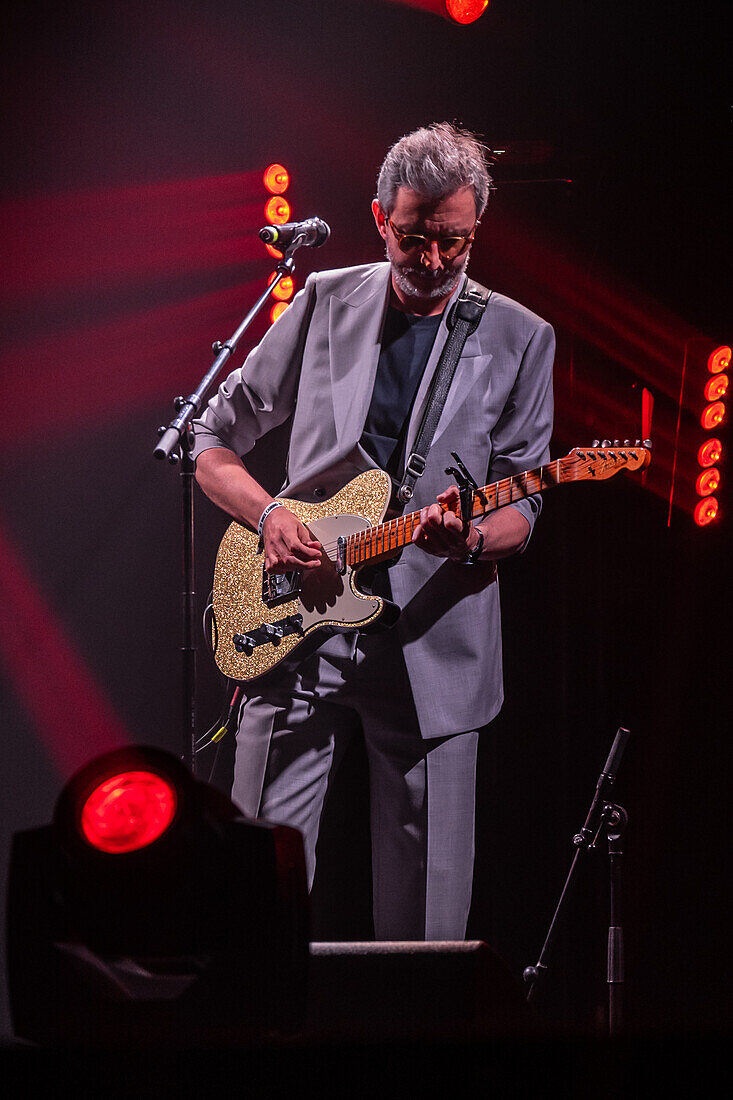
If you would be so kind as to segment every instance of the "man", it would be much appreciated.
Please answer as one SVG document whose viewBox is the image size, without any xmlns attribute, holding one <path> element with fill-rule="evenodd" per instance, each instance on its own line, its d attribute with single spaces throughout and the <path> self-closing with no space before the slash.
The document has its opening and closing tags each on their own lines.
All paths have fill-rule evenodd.
<svg viewBox="0 0 733 1100">
<path fill-rule="evenodd" d="M 364 736 L 369 765 L 375 935 L 379 940 L 464 939 L 472 888 L 476 743 L 479 731 L 497 714 L 503 699 L 498 588 L 491 562 L 524 548 L 541 505 L 531 496 L 469 526 L 437 502 L 456 503 L 457 488 L 446 484 L 445 470 L 455 450 L 480 485 L 532 468 L 547 460 L 552 414 L 551 379 L 554 339 L 551 327 L 521 306 L 494 292 L 478 327 L 464 346 L 412 504 L 421 513 L 413 544 L 377 583 L 388 588 L 403 612 L 395 627 L 378 635 L 342 634 L 329 638 L 300 661 L 293 659 L 249 686 L 238 732 L 233 799 L 245 813 L 296 826 L 303 832 L 310 882 L 323 803 L 348 739 L 357 732 Z M 391 148 L 380 170 L 373 216 L 386 246 L 387 262 L 314 274 L 244 364 L 229 376 L 196 426 L 197 479 L 208 496 L 238 521 L 262 532 L 265 569 L 274 572 L 318 570 L 323 549 L 298 519 L 252 478 L 242 460 L 265 433 L 293 414 L 284 497 L 322 502 L 365 469 L 382 466 L 398 484 L 417 434 L 491 183 L 483 147 L 469 134 L 445 123 L 407 134 Z"/>
</svg>

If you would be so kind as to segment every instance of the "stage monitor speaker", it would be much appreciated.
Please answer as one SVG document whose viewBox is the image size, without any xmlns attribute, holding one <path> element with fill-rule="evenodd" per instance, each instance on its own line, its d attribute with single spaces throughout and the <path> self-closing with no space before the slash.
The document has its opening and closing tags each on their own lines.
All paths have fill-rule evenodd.
<svg viewBox="0 0 733 1100">
<path fill-rule="evenodd" d="M 542 1029 L 526 1000 L 522 984 L 488 945 L 481 941 L 405 942 L 369 942 L 311 943 L 310 948 L 309 994 L 307 1021 L 310 1036 L 323 1040 L 469 1040 L 487 1037 L 538 1037 Z"/>
</svg>

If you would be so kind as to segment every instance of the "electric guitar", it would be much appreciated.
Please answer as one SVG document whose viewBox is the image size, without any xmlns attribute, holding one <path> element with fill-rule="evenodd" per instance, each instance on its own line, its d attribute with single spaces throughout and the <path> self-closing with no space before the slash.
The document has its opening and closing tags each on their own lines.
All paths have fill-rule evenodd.
<svg viewBox="0 0 733 1100">
<path fill-rule="evenodd" d="M 316 504 L 280 498 L 324 547 L 323 563 L 318 569 L 271 575 L 264 570 L 257 534 L 234 521 L 225 532 L 216 557 L 212 599 L 211 640 L 216 665 L 227 678 L 247 682 L 269 672 L 318 629 L 328 633 L 374 628 L 376 624 L 387 625 L 391 609 L 400 614 L 388 601 L 358 588 L 359 574 L 365 567 L 397 557 L 410 543 L 420 516 L 419 511 L 384 521 L 392 490 L 390 475 L 376 469 L 363 472 L 327 501 Z M 472 491 L 468 515 L 475 520 L 513 502 L 563 483 L 607 479 L 623 469 L 634 471 L 647 467 L 651 459 L 649 441 L 620 442 L 573 449 L 567 456 Z"/>
</svg>

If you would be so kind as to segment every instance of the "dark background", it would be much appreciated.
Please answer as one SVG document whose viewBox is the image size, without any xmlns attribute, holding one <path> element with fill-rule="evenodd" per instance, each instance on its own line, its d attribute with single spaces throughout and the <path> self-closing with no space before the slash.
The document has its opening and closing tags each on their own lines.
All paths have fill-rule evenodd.
<svg viewBox="0 0 733 1100">
<path fill-rule="evenodd" d="M 310 3 L 161 2 L 29 4 L 6 7 L 3 22 L 3 376 L 5 440 L 0 508 L 3 706 L 3 864 L 12 832 L 48 822 L 62 782 L 99 751 L 131 741 L 185 751 L 180 716 L 180 486 L 175 470 L 152 459 L 157 427 L 172 418 L 171 399 L 194 388 L 210 363 L 209 345 L 233 333 L 271 270 L 255 233 L 263 221 L 261 171 L 275 159 L 290 168 L 293 217 L 320 214 L 333 230 L 324 250 L 298 253 L 297 285 L 310 270 L 381 258 L 369 206 L 384 151 L 403 133 L 434 120 L 457 119 L 498 149 L 497 186 L 472 257 L 472 275 L 546 316 L 558 332 L 554 458 L 594 438 L 641 435 L 641 388 L 655 395 L 651 473 L 552 493 L 526 555 L 501 565 L 508 704 L 481 747 L 476 888 L 468 935 L 491 943 L 517 974 L 537 959 L 595 784 L 618 725 L 633 730 L 616 790 L 629 815 L 624 877 L 629 1026 L 638 1034 L 713 1034 L 731 1029 L 728 955 L 729 620 L 724 608 L 730 557 L 726 462 L 718 522 L 698 529 L 688 512 L 704 372 L 697 350 L 732 340 L 728 306 L 730 136 L 726 4 L 495 0 L 478 24 L 464 29 L 406 4 L 359 1 Z M 539 1004 L 547 1018 L 573 1034 L 604 1033 L 608 863 L 603 845 L 587 857 L 574 887 Z M 314 939 L 370 936 L 368 853 L 360 814 L 365 796 L 358 751 L 344 765 L 344 795 L 330 806 L 314 903 Z M 227 521 L 196 493 L 197 610 L 202 611 L 216 547 Z M 202 647 L 199 660 L 198 723 L 202 733 L 219 718 L 223 688 Z M 225 742 L 218 756 L 200 757 L 199 773 L 227 788 L 232 746 Z M 688 368 L 673 509 L 669 499 L 681 373 L 686 351 Z M 264 317 L 241 344 L 236 363 L 264 327 Z"/>
</svg>

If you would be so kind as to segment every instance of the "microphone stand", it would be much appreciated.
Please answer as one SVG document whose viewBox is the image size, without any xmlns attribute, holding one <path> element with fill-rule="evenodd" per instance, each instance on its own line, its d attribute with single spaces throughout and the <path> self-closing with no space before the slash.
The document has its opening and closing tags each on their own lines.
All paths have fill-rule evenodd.
<svg viewBox="0 0 733 1100">
<path fill-rule="evenodd" d="M 623 931 L 620 921 L 620 906 L 622 839 L 629 818 L 624 808 L 609 801 L 611 792 L 625 746 L 631 732 L 621 726 L 616 734 L 604 768 L 599 777 L 594 795 L 583 828 L 572 838 L 576 851 L 537 963 L 526 968 L 523 973 L 524 981 L 528 984 L 527 1001 L 532 999 L 539 979 L 548 971 L 546 960 L 555 936 L 557 926 L 581 853 L 594 848 L 602 831 L 606 830 L 610 864 L 610 917 L 607 956 L 607 981 L 609 993 L 609 1035 L 614 1036 L 620 1032 L 622 1020 L 622 990 L 625 979 L 624 970 Z"/>
<path fill-rule="evenodd" d="M 194 493 L 193 428 L 190 421 L 200 412 L 219 373 L 235 351 L 239 341 L 283 278 L 293 275 L 295 267 L 293 253 L 305 240 L 297 235 L 276 267 L 276 277 L 258 299 L 230 338 L 226 342 L 216 341 L 211 345 L 216 358 L 194 392 L 186 398 L 179 396 L 173 400 L 178 414 L 169 424 L 158 429 L 159 441 L 152 454 L 159 460 L 167 459 L 172 465 L 180 464 L 182 495 L 182 690 L 184 747 L 181 758 L 195 775 L 196 709 L 196 648 L 194 620 Z"/>
</svg>

